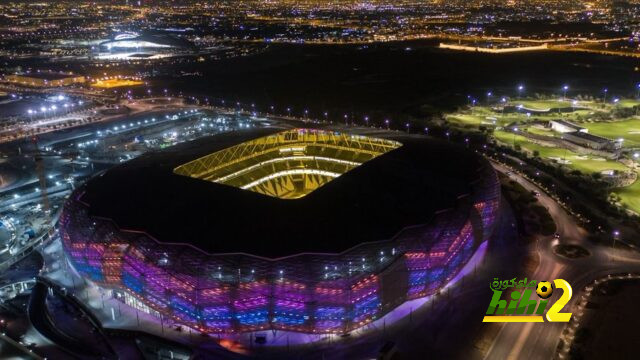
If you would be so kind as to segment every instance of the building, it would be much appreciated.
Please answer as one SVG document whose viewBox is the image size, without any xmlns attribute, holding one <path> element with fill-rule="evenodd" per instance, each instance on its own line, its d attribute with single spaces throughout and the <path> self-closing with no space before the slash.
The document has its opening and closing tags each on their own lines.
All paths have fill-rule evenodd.
<svg viewBox="0 0 640 360">
<path fill-rule="evenodd" d="M 566 133 L 577 132 L 588 133 L 588 129 L 582 127 L 565 120 L 551 120 L 549 123 L 552 130 L 553 130 L 559 133 Z"/>
<path fill-rule="evenodd" d="M 125 33 L 117 34 L 111 39 L 100 43 L 99 47 L 101 51 L 130 51 L 131 49 L 140 50 L 158 51 L 160 49 L 194 49 L 194 44 L 184 38 L 173 34 L 162 32 L 153 32 L 149 31 L 142 34 L 134 33 Z"/>
<path fill-rule="evenodd" d="M 64 251 L 72 268 L 97 286 L 114 289 L 128 305 L 161 318 L 172 320 L 200 332 L 229 334 L 271 329 L 309 333 L 347 333 L 383 316 L 408 300 L 429 296 L 441 290 L 458 274 L 479 247 L 492 233 L 500 208 L 500 185 L 492 166 L 480 156 L 452 143 L 383 131 L 376 138 L 316 129 L 262 129 L 224 134 L 192 141 L 135 159 L 88 181 L 70 197 L 59 220 Z"/>
<path fill-rule="evenodd" d="M 563 139 L 584 147 L 596 150 L 609 151 L 613 151 L 621 149 L 622 145 L 622 141 L 620 140 L 615 141 L 606 138 L 580 131 L 575 131 L 573 132 L 564 133 L 562 136 Z"/>
<path fill-rule="evenodd" d="M 44 72 L 37 72 L 6 75 L 5 77 L 5 81 L 22 86 L 33 87 L 60 87 L 78 84 L 83 84 L 86 80 L 84 76 L 76 75 L 71 73 L 53 72 L 46 71 Z"/>
</svg>

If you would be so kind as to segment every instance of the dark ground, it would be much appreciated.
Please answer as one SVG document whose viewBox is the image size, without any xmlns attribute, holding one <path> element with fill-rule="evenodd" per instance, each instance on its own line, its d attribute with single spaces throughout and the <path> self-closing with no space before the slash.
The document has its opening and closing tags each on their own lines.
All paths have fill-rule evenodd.
<svg viewBox="0 0 640 360">
<path fill-rule="evenodd" d="M 223 98 L 227 104 L 239 101 L 248 107 L 253 101 L 257 108 L 266 109 L 272 105 L 282 113 L 286 113 L 286 107 L 292 107 L 291 114 L 301 114 L 308 108 L 310 116 L 322 118 L 324 110 L 330 112 L 329 117 L 342 121 L 345 113 L 360 121 L 365 113 L 377 122 L 388 116 L 395 121 L 416 120 L 454 108 L 467 102 L 467 94 L 485 101 L 487 91 L 492 91 L 495 96 L 515 95 L 517 85 L 523 83 L 527 89 L 525 94 L 559 92 L 564 83 L 571 87 L 569 95 L 589 92 L 599 96 L 606 86 L 610 96 L 634 95 L 636 83 L 640 81 L 640 73 L 636 69 L 640 64 L 637 59 L 553 51 L 498 55 L 438 50 L 436 41 L 422 41 L 366 45 L 272 45 L 261 53 L 245 57 L 186 65 L 203 75 L 169 78 L 156 82 L 157 86 L 176 88 L 186 93 L 206 95 L 218 102 Z"/>
</svg>

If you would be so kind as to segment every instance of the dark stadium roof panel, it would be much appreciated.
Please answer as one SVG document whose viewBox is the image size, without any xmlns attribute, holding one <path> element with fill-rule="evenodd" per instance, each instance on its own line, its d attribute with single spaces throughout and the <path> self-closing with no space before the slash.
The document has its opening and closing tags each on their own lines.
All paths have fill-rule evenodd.
<svg viewBox="0 0 640 360">
<path fill-rule="evenodd" d="M 269 258 L 277 258 L 306 252 L 321 253 L 340 253 L 360 243 L 390 239 L 404 228 L 429 222 L 437 211 L 455 207 L 458 198 L 469 194 L 482 164 L 478 156 L 456 145 L 395 132 L 378 132 L 373 136 L 402 145 L 365 161 L 352 161 L 358 164 L 329 181 L 316 186 L 313 179 L 304 178 L 314 189 L 300 197 L 266 196 L 264 192 L 245 190 L 237 186 L 174 173 L 174 169 L 200 158 L 249 141 L 278 133 L 282 129 L 254 129 L 207 137 L 141 156 L 88 181 L 80 200 L 88 205 L 90 215 L 111 219 L 122 229 L 146 232 L 160 242 L 190 244 L 209 253 L 246 253 Z M 318 153 L 326 150 L 316 148 L 312 155 L 301 153 L 297 156 L 332 157 L 340 160 L 320 166 L 341 166 L 340 161 L 351 161 L 359 155 L 342 152 Z M 242 167 L 229 170 L 217 177 L 238 173 L 256 183 L 267 169 L 278 170 L 272 162 L 268 168 L 258 169 L 255 174 L 247 173 Z M 282 166 L 305 168 L 306 164 L 289 162 Z M 283 179 L 277 186 L 288 186 Z M 270 161 L 261 158 L 251 163 Z"/>
</svg>

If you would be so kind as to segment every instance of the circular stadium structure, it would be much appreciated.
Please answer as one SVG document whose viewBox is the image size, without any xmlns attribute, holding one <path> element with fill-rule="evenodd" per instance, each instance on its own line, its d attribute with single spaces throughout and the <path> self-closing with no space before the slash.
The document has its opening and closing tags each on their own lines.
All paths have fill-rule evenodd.
<svg viewBox="0 0 640 360">
<path fill-rule="evenodd" d="M 490 236 L 501 205 L 498 179 L 489 163 L 477 154 L 449 143 L 393 132 L 380 132 L 367 136 L 316 129 L 259 129 L 216 135 L 148 154 L 98 175 L 72 194 L 60 219 L 63 246 L 68 259 L 77 272 L 96 285 L 118 291 L 127 304 L 152 315 L 179 323 L 204 333 L 236 333 L 272 329 L 311 333 L 347 333 L 383 316 L 408 300 L 430 296 L 446 286 L 462 269 L 480 245 Z"/>
</svg>

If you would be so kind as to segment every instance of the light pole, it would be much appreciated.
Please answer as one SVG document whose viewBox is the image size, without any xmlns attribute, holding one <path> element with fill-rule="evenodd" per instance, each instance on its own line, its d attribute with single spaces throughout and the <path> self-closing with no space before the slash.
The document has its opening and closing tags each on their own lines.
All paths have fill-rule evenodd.
<svg viewBox="0 0 640 360">
<path fill-rule="evenodd" d="M 611 256 L 612 261 L 614 260 L 614 256 L 613 252 L 615 249 L 615 243 L 617 239 L 618 239 L 620 235 L 620 231 L 619 230 L 614 230 L 613 232 L 613 236 L 612 238 L 613 242 L 612 247 L 612 258 Z"/>
<path fill-rule="evenodd" d="M 564 85 L 562 88 L 563 92 L 563 100 L 567 99 L 566 98 L 567 91 L 569 90 L 569 86 L 568 85 Z"/>
<path fill-rule="evenodd" d="M 390 121 L 389 119 L 385 119 L 385 123 L 388 131 L 390 128 Z"/>
<path fill-rule="evenodd" d="M 603 99 L 603 103 L 606 103 L 607 96 L 608 90 L 606 87 L 603 91 L 604 94 Z"/>
<path fill-rule="evenodd" d="M 524 90 L 524 85 L 520 84 L 522 85 L 518 85 L 517 89 L 518 91 L 518 97 L 520 98 L 522 97 L 522 93 Z"/>
<path fill-rule="evenodd" d="M 513 146 L 515 151 L 515 143 L 516 133 L 518 132 L 518 128 L 516 127 L 514 127 L 513 130 Z"/>
</svg>

